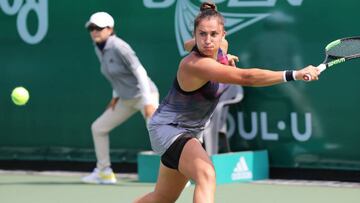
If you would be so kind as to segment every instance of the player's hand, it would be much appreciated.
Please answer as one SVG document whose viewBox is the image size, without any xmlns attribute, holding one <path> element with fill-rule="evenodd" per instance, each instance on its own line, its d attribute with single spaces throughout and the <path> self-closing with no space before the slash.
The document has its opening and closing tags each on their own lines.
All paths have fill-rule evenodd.
<svg viewBox="0 0 360 203">
<path fill-rule="evenodd" d="M 154 105 L 150 104 L 148 104 L 144 106 L 144 112 L 145 118 L 150 118 L 152 116 L 156 109 Z"/>
<path fill-rule="evenodd" d="M 239 58 L 237 56 L 229 54 L 227 54 L 228 61 L 230 66 L 234 66 L 235 68 L 236 64 L 234 63 L 239 62 Z"/>
<path fill-rule="evenodd" d="M 296 74 L 296 80 L 312 81 L 317 80 L 319 79 L 320 71 L 317 67 L 310 65 L 306 67 L 297 71 Z"/>
<path fill-rule="evenodd" d="M 110 108 L 113 110 L 114 110 L 117 103 L 119 99 L 117 96 L 116 98 L 112 98 L 107 107 L 107 109 Z"/>
</svg>

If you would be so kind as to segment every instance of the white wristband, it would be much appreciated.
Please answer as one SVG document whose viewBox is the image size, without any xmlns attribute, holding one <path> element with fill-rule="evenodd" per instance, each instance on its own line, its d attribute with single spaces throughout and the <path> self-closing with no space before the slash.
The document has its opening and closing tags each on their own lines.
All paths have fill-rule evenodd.
<svg viewBox="0 0 360 203">
<path fill-rule="evenodd" d="M 286 70 L 284 70 L 283 73 L 283 81 L 286 82 L 287 82 L 286 77 Z"/>
<path fill-rule="evenodd" d="M 292 73 L 293 79 L 296 80 L 298 79 L 296 79 L 296 75 L 297 71 L 294 70 Z"/>
</svg>

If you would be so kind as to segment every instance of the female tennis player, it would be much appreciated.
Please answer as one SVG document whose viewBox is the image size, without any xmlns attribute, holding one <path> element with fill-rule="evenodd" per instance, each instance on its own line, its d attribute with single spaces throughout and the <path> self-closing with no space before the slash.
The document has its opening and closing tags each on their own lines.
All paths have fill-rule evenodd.
<svg viewBox="0 0 360 203">
<path fill-rule="evenodd" d="M 293 80 L 303 80 L 304 74 L 311 74 L 311 80 L 318 80 L 319 71 L 312 65 L 297 71 L 273 71 L 256 68 L 248 69 L 243 69 L 222 64 L 216 61 L 218 50 L 225 34 L 224 29 L 224 19 L 220 13 L 216 11 L 214 4 L 205 2 L 201 6 L 202 10 L 194 22 L 194 35 L 196 43 L 195 49 L 180 62 L 173 86 L 156 111 L 148 124 L 148 129 L 153 150 L 161 155 L 161 161 L 158 179 L 154 191 L 134 201 L 138 203 L 149 202 L 175 202 L 183 190 L 189 179 L 195 181 L 195 188 L 193 202 L 200 203 L 213 203 L 216 185 L 215 171 L 210 159 L 199 141 L 205 124 L 213 112 L 219 98 L 223 91 L 227 89 L 227 84 L 238 84 L 246 86 L 268 86 L 282 83 Z"/>
</svg>

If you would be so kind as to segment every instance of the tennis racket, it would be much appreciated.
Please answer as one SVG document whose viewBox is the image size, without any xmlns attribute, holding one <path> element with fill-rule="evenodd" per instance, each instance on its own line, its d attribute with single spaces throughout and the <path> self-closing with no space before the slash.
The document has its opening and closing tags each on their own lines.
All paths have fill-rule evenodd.
<svg viewBox="0 0 360 203">
<path fill-rule="evenodd" d="M 328 44 L 325 48 L 325 59 L 317 68 L 322 72 L 328 68 L 332 66 L 352 59 L 359 58 L 360 56 L 360 36 L 355 36 L 357 37 L 350 37 L 336 40 Z M 309 74 L 305 74 L 303 79 L 307 81 L 311 79 L 311 75 Z"/>
</svg>

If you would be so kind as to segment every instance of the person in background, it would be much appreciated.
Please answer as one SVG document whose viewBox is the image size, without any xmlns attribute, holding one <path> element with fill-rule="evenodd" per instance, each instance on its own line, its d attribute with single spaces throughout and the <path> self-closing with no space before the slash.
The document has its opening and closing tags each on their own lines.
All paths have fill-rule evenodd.
<svg viewBox="0 0 360 203">
<path fill-rule="evenodd" d="M 109 148 L 109 132 L 121 124 L 136 112 L 140 111 L 147 123 L 155 111 L 158 106 L 159 100 L 159 95 L 157 87 L 154 83 L 148 76 L 146 71 L 133 50 L 124 40 L 116 36 L 114 29 L 114 20 L 112 16 L 105 12 L 96 12 L 90 17 L 85 26 L 88 30 L 91 38 L 94 44 L 96 54 L 101 64 L 101 72 L 111 84 L 113 90 L 111 99 L 106 109 L 92 124 L 91 129 L 93 138 L 97 161 L 96 167 L 91 174 L 82 178 L 82 181 L 86 183 L 111 184 L 115 184 L 117 180 L 111 166 Z"/>
</svg>

